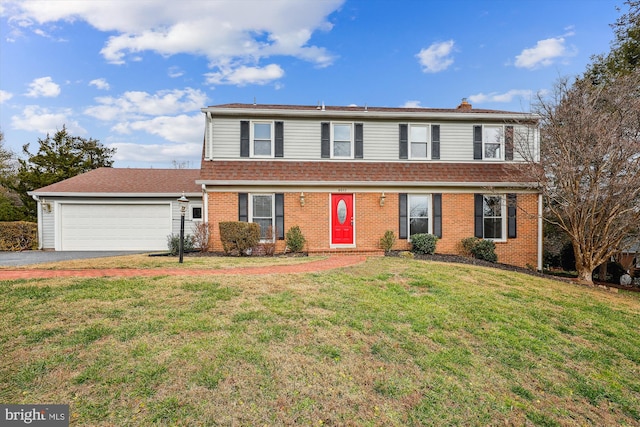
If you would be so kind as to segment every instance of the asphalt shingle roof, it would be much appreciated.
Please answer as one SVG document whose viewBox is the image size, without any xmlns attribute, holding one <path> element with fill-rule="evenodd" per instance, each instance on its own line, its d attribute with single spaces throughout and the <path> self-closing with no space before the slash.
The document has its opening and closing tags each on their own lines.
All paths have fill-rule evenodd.
<svg viewBox="0 0 640 427">
<path fill-rule="evenodd" d="M 179 195 L 183 192 L 188 193 L 201 193 L 201 187 L 195 183 L 200 173 L 200 169 L 159 169 L 137 168 L 110 168 L 104 167 L 90 171 L 51 185 L 35 190 L 33 194 L 52 193 L 109 193 L 132 194 L 174 194 Z"/>
</svg>

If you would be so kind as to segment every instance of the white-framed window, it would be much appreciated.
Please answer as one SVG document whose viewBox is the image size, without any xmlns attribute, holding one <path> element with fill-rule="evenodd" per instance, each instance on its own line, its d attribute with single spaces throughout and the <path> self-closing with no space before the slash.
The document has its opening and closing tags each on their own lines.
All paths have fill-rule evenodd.
<svg viewBox="0 0 640 427">
<path fill-rule="evenodd" d="M 500 160 L 504 160 L 504 147 L 505 139 L 503 126 L 488 125 L 484 125 L 482 131 L 483 159 Z"/>
<path fill-rule="evenodd" d="M 273 157 L 274 147 L 274 126 L 273 122 L 267 121 L 253 121 L 251 129 L 251 155 L 254 157 Z"/>
<path fill-rule="evenodd" d="M 407 219 L 408 220 L 409 240 L 412 235 L 416 234 L 427 233 L 432 234 L 431 211 L 431 207 L 432 203 L 430 194 L 409 194 L 407 197 L 408 210 Z"/>
<path fill-rule="evenodd" d="M 429 159 L 430 157 L 429 143 L 430 137 L 430 126 L 425 124 L 410 124 L 408 133 L 409 143 L 409 157 L 413 159 Z"/>
<path fill-rule="evenodd" d="M 333 123 L 331 131 L 331 152 L 333 158 L 354 158 L 353 127 L 352 123 Z"/>
<path fill-rule="evenodd" d="M 506 239 L 506 226 L 507 214 L 506 197 L 503 195 L 483 195 L 483 238 L 488 239 L 501 241 Z"/>
<path fill-rule="evenodd" d="M 202 221 L 203 219 L 203 209 L 202 205 L 190 205 L 190 217 L 192 221 Z"/>
<path fill-rule="evenodd" d="M 266 241 L 273 241 L 275 234 L 274 226 L 275 210 L 274 194 L 251 194 L 249 198 L 249 222 L 257 223 L 260 227 L 261 240 Z"/>
</svg>

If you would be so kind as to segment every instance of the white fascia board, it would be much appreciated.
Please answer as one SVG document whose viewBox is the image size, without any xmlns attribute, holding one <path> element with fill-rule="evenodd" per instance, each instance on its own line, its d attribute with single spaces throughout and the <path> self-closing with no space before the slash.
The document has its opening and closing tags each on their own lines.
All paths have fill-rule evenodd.
<svg viewBox="0 0 640 427">
<path fill-rule="evenodd" d="M 493 188 L 500 189 L 507 188 L 530 189 L 531 192 L 537 192 L 534 188 L 536 183 L 516 182 L 418 182 L 412 181 L 406 182 L 402 181 L 394 182 L 372 181 L 265 181 L 258 181 L 254 180 L 246 181 L 243 180 L 231 181 L 200 180 L 195 182 L 207 186 L 207 191 L 215 191 L 214 187 L 267 187 L 271 188 L 288 187 L 300 189 L 303 188 L 324 188 L 345 187 L 374 188 L 378 189 L 385 188 L 419 188 L 430 187 L 453 188 L 457 187 L 470 188 Z"/>
<path fill-rule="evenodd" d="M 454 120 L 467 121 L 490 120 L 520 120 L 524 121 L 539 120 L 541 116 L 531 113 L 508 113 L 503 112 L 487 113 L 473 113 L 445 112 L 432 111 L 418 112 L 393 112 L 364 110 L 360 111 L 320 110 L 261 109 L 227 108 L 210 108 L 200 110 L 204 113 L 209 113 L 214 117 L 222 116 L 231 117 L 235 116 L 250 117 L 298 117 L 324 119 L 335 117 L 346 119 L 361 120 L 369 118 L 392 120 Z"/>
<path fill-rule="evenodd" d="M 115 193 L 71 192 L 44 192 L 32 191 L 27 193 L 32 196 L 43 197 L 68 197 L 85 198 L 89 197 L 104 198 L 168 198 L 179 197 L 182 193 L 125 193 Z M 197 198 L 202 196 L 202 192 L 191 192 L 189 193 L 185 192 L 186 197 L 195 197 Z"/>
</svg>

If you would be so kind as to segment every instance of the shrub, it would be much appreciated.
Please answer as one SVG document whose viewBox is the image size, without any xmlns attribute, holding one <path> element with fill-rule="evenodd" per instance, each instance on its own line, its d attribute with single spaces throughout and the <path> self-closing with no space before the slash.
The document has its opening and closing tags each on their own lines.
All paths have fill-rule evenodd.
<svg viewBox="0 0 640 427">
<path fill-rule="evenodd" d="M 473 237 L 463 239 L 461 243 L 463 255 L 467 256 L 471 256 L 477 259 L 488 261 L 493 263 L 497 262 L 497 256 L 495 252 L 495 243 L 490 240 L 481 239 Z"/>
<path fill-rule="evenodd" d="M 192 228 L 195 248 L 199 248 L 201 252 L 207 252 L 209 247 L 210 227 L 209 223 L 205 222 L 196 222 Z"/>
<path fill-rule="evenodd" d="M 37 248 L 37 224 L 24 221 L 16 221 L 14 222 L 0 222 L 0 250 L 7 251 L 19 251 L 35 249 Z"/>
<path fill-rule="evenodd" d="M 219 222 L 220 237 L 225 254 L 230 254 L 237 253 L 238 256 L 246 255 L 248 250 L 258 245 L 260 238 L 260 228 L 258 224 L 238 221 Z"/>
<path fill-rule="evenodd" d="M 169 252 L 174 256 L 179 254 L 180 236 L 179 234 L 172 234 L 167 236 L 168 248 Z M 184 238 L 183 248 L 183 252 L 194 251 L 195 249 L 195 239 L 193 235 L 185 235 Z"/>
<path fill-rule="evenodd" d="M 301 252 L 303 250 L 306 243 L 306 239 L 302 233 L 300 227 L 296 225 L 290 228 L 287 232 L 285 236 L 285 240 L 287 248 L 292 252 L 295 253 Z"/>
<path fill-rule="evenodd" d="M 412 252 L 418 254 L 434 254 L 438 237 L 434 235 L 426 233 L 421 233 L 419 234 L 415 234 L 411 236 Z"/>
<path fill-rule="evenodd" d="M 380 248 L 384 250 L 386 253 L 390 252 L 394 244 L 395 244 L 396 238 L 393 231 L 391 230 L 387 230 L 384 234 L 382 238 L 380 238 L 379 244 Z"/>
</svg>

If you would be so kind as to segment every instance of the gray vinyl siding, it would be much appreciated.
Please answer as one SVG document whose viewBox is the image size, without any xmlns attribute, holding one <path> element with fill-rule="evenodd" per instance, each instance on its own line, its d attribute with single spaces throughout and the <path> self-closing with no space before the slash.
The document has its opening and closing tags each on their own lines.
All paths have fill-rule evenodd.
<svg viewBox="0 0 640 427">
<path fill-rule="evenodd" d="M 321 120 L 288 118 L 281 119 L 284 123 L 284 159 L 293 160 L 321 160 Z M 400 121 L 368 121 L 358 120 L 351 123 L 363 123 L 364 147 L 364 161 L 399 161 L 399 126 Z M 213 155 L 213 159 L 227 160 L 240 158 L 240 120 L 250 120 L 250 118 L 214 118 L 206 134 L 207 138 L 205 150 L 205 156 Z M 458 123 L 447 121 L 445 122 L 424 122 L 440 125 L 440 161 L 473 161 L 473 127 L 476 123 L 470 121 Z M 514 142 L 514 160 L 522 160 L 518 137 Z M 529 143 L 534 143 L 534 132 L 526 132 Z M 522 126 L 515 126 L 517 134 Z M 211 136 L 214 143 L 211 149 Z M 494 124 L 505 125 L 501 122 Z M 339 122 L 348 122 L 346 119 Z"/>
</svg>

